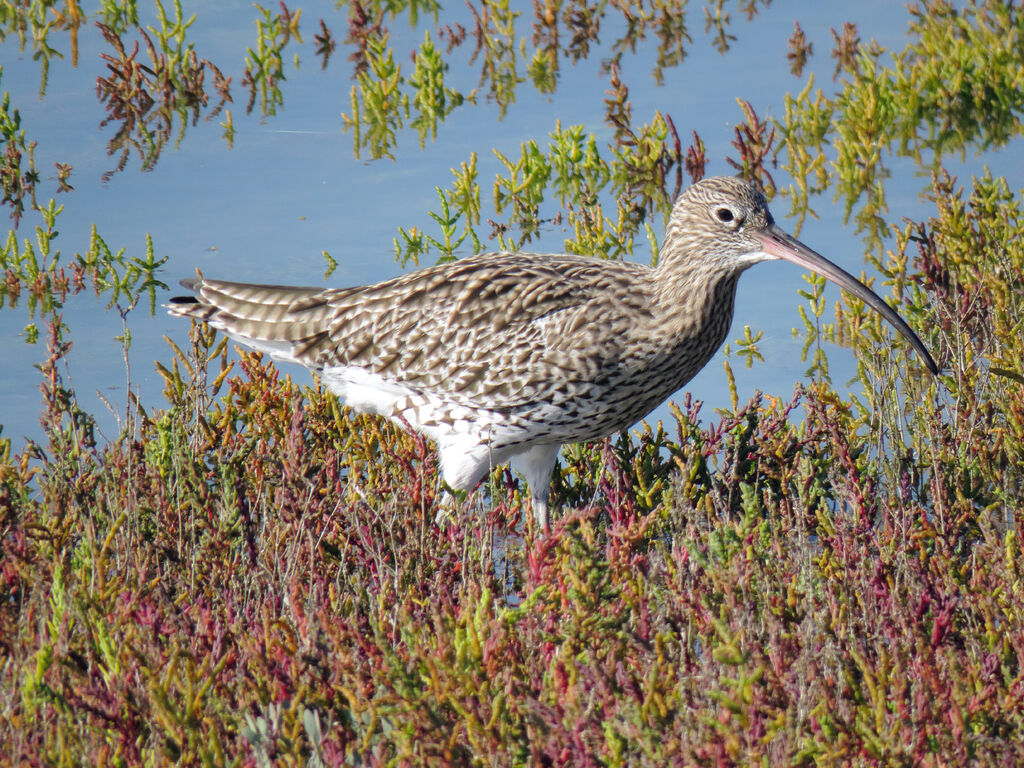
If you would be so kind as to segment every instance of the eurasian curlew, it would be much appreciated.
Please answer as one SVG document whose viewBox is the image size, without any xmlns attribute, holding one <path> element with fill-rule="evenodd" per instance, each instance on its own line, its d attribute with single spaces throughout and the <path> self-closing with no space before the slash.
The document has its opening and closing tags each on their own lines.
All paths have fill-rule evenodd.
<svg viewBox="0 0 1024 768">
<path fill-rule="evenodd" d="M 258 285 L 203 279 L 182 282 L 196 295 L 171 299 L 170 313 L 201 319 L 247 346 L 316 371 L 328 387 L 354 409 L 380 414 L 430 436 L 438 445 L 444 481 L 453 489 L 471 490 L 491 468 L 510 461 L 528 483 L 538 524 L 547 527 L 550 478 L 561 444 L 599 439 L 630 427 L 687 383 L 708 361 L 723 342 L 731 324 L 739 274 L 760 261 L 783 258 L 826 277 L 882 314 L 906 338 L 933 374 L 939 370 L 924 345 L 896 312 L 853 276 L 776 227 L 763 194 L 750 184 L 732 177 L 714 177 L 690 186 L 674 204 L 656 267 L 570 255 L 491 253 L 416 271 L 375 285 L 335 289 Z"/>
</svg>

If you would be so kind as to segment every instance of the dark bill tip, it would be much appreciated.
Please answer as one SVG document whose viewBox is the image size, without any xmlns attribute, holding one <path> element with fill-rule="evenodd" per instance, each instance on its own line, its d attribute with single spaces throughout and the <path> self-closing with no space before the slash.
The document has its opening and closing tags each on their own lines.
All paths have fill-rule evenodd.
<svg viewBox="0 0 1024 768">
<path fill-rule="evenodd" d="M 824 277 L 855 296 L 877 311 L 899 331 L 913 347 L 932 374 L 938 374 L 940 370 L 921 340 L 898 314 L 877 295 L 852 275 L 805 245 L 772 223 L 764 232 L 756 233 L 765 253 L 789 261 Z"/>
</svg>

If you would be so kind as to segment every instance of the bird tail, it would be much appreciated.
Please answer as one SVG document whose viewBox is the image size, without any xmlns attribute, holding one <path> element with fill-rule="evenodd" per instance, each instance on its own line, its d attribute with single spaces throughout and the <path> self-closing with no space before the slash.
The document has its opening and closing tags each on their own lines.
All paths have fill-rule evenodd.
<svg viewBox="0 0 1024 768">
<path fill-rule="evenodd" d="M 202 320 L 243 344 L 281 359 L 298 362 L 305 353 L 318 345 L 329 334 L 330 308 L 324 288 L 249 284 L 201 278 L 181 281 L 194 295 L 174 297 L 165 305 L 170 314 Z"/>
</svg>

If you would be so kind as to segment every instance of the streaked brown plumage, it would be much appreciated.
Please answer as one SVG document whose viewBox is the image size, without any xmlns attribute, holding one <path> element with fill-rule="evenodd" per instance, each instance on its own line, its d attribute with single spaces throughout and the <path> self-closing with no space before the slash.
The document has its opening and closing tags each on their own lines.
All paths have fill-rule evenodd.
<svg viewBox="0 0 1024 768">
<path fill-rule="evenodd" d="M 453 488 L 470 490 L 492 467 L 512 460 L 529 484 L 538 521 L 546 526 L 548 485 L 560 445 L 609 436 L 637 422 L 691 379 L 723 343 L 731 322 L 737 279 L 746 268 L 766 259 L 786 258 L 829 278 L 881 312 L 908 339 L 934 374 L 938 369 L 921 342 L 891 308 L 859 281 L 775 227 L 763 195 L 746 181 L 717 176 L 694 185 L 681 195 L 671 214 L 657 267 L 577 256 L 510 253 L 480 255 L 410 273 L 375 285 L 341 289 L 260 286 L 202 279 L 182 283 L 197 295 L 171 299 L 170 313 L 202 319 L 249 346 L 318 371 L 329 388 L 359 410 L 377 412 L 425 433 L 438 443 L 445 481 Z"/>
</svg>

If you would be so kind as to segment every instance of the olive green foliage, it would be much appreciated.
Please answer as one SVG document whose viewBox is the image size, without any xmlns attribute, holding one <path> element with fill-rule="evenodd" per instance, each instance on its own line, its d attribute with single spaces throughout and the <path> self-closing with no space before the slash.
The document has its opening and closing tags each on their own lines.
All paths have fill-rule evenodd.
<svg viewBox="0 0 1024 768">
<path fill-rule="evenodd" d="M 946 155 L 1000 146 L 1019 135 L 1024 92 L 1020 87 L 1024 75 L 1022 10 L 1006 3 L 970 3 L 962 10 L 950 2 L 938 1 L 910 8 L 912 41 L 903 51 L 891 53 L 875 45 L 861 46 L 846 66 L 840 92 L 830 100 L 810 80 L 798 96 L 788 98 L 785 119 L 781 121 L 783 166 L 796 179 L 814 177 L 806 189 L 797 181 L 788 191 L 801 218 L 810 212 L 807 195 L 828 191 L 844 200 L 846 211 L 876 249 L 881 249 L 882 239 L 892 234 L 886 215 L 885 181 L 891 175 L 885 159 L 891 155 L 911 157 L 922 168 L 938 172 Z M 826 154 L 834 146 L 834 158 Z"/>
<path fill-rule="evenodd" d="M 778 106 L 738 103 L 731 166 L 789 202 L 798 221 L 837 198 L 869 243 L 875 286 L 917 330 L 944 369 L 937 378 L 900 356 L 878 316 L 850 297 L 830 306 L 819 279 L 810 279 L 800 307 L 808 370 L 794 393 L 739 393 L 731 364 L 761 360 L 761 332 L 747 328 L 725 365 L 732 403 L 711 415 L 685 395 L 670 420 L 598 444 L 566 446 L 553 480 L 554 530 L 535 531 L 518 480 L 502 468 L 440 519 L 436 456 L 429 442 L 376 418 L 352 413 L 321 389 L 300 388 L 260 356 L 230 357 L 226 340 L 198 325 L 157 364 L 165 384 L 164 403 L 125 403 L 119 437 L 101 444 L 66 375 L 72 334 L 59 313 L 66 295 L 90 286 L 123 314 L 128 345 L 133 305 L 162 293 L 153 245 L 114 252 L 97 233 L 72 261 L 55 244 L 61 207 L 42 191 L 32 147 L 8 98 L 0 115 L 4 204 L 35 233 L 7 238 L 0 254 L 2 313 L 24 312 L 48 352 L 40 373 L 45 437 L 20 449 L 0 433 L 0 754 L 13 764 L 452 765 L 1011 765 L 1024 763 L 1024 540 L 1019 519 L 1024 478 L 1024 212 L 1020 193 L 993 170 L 953 179 L 944 161 L 1020 140 L 1022 11 L 1007 2 L 973 2 L 957 9 L 938 0 L 909 8 L 909 44 L 900 52 L 861 42 L 853 24 L 833 33 L 836 85 L 828 91 L 801 73 L 824 47 L 795 28 L 789 54 L 796 85 Z M 609 258 L 657 259 L 657 232 L 685 178 L 701 178 L 707 158 L 699 135 L 685 147 L 668 112 L 635 119 L 619 64 L 641 46 L 654 46 L 654 83 L 684 60 L 695 27 L 683 3 L 534 3 L 532 17 L 498 0 L 472 0 L 466 26 L 433 1 L 351 3 L 303 42 L 299 9 L 255 10 L 258 43 L 244 53 L 251 108 L 269 120 L 287 97 L 284 50 L 336 67 L 343 49 L 353 76 L 346 125 L 358 156 L 396 157 L 488 102 L 512 116 L 520 88 L 557 91 L 562 63 L 605 58 L 607 127 L 556 124 L 512 153 L 494 153 L 495 177 L 480 178 L 485 143 L 454 161 L 426 230 L 397 223 L 396 259 L 426 264 L 492 248 L 521 248 L 552 228 L 564 231 L 566 250 Z M 145 168 L 200 115 L 217 115 L 218 103 L 202 101 L 215 68 L 192 49 L 185 33 L 203 20 L 158 7 L 155 27 L 142 29 L 134 3 L 105 3 L 95 16 L 126 79 L 112 83 L 122 139 Z M 0 6 L 0 31 L 39 57 L 44 79 L 64 33 L 71 51 L 84 13 L 69 2 Z M 894 159 L 920 169 L 930 211 L 920 222 L 887 210 L 885 192 Z M 697 26 L 728 56 L 734 16 L 757 13 L 757 3 L 705 2 Z M 853 348 L 858 364 L 855 381 L 834 387 L 826 353 L 832 342 Z M 479 71 L 477 90 L 461 94 L 448 79 L 455 60 Z M 415 58 L 389 47 L 396 22 L 417 28 Z M 75 203 L 65 166 L 52 193 Z M 140 40 L 149 64 L 138 64 L 125 40 Z M 598 43 L 609 26 L 623 37 Z"/>
<path fill-rule="evenodd" d="M 260 105 L 260 112 L 263 117 L 276 115 L 278 107 L 283 105 L 283 96 L 280 85 L 285 79 L 282 51 L 293 38 L 301 45 L 302 41 L 299 31 L 301 9 L 292 14 L 284 6 L 281 13 L 276 15 L 269 9 L 257 4 L 260 15 L 256 20 L 258 41 L 256 50 L 248 48 L 245 62 L 246 68 L 242 83 L 250 88 L 250 97 L 246 112 L 251 112 L 258 96 Z"/>
</svg>

